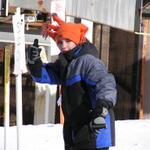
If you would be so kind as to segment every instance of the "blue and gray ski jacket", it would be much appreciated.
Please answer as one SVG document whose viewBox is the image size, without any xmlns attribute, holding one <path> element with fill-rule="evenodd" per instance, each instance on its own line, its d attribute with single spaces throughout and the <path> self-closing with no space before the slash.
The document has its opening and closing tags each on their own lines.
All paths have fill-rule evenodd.
<svg viewBox="0 0 150 150">
<path fill-rule="evenodd" d="M 64 139 L 66 148 L 72 145 L 78 148 L 100 148 L 109 147 L 114 145 L 114 118 L 112 109 L 116 102 L 116 85 L 114 77 L 112 74 L 108 73 L 106 68 L 102 61 L 98 59 L 97 51 L 94 45 L 87 41 L 84 45 L 78 46 L 72 50 L 66 53 L 60 53 L 59 58 L 53 63 L 43 64 L 40 68 L 40 75 L 36 76 L 36 75 L 32 70 L 31 73 L 32 77 L 35 82 L 53 84 L 61 85 L 62 89 L 62 107 L 64 115 L 65 120 L 64 127 Z M 90 131 L 89 127 L 89 123 L 93 117 L 92 114 L 97 105 L 98 102 L 103 105 L 109 109 L 109 113 L 106 117 L 107 127 L 106 129 L 101 129 L 99 134 L 95 134 Z"/>
</svg>

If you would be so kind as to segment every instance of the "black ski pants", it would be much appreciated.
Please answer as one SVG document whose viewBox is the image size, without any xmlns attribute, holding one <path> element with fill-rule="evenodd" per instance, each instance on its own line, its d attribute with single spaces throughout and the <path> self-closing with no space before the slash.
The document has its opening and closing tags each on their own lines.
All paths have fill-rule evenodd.
<svg viewBox="0 0 150 150">
<path fill-rule="evenodd" d="M 109 148 L 102 148 L 100 149 L 81 149 L 84 150 L 109 150 Z"/>
<path fill-rule="evenodd" d="M 84 150 L 109 150 L 109 148 L 101 148 L 99 149 L 81 149 Z M 82 150 L 80 149 L 74 149 L 70 148 L 72 149 L 65 149 L 68 150 Z"/>
</svg>

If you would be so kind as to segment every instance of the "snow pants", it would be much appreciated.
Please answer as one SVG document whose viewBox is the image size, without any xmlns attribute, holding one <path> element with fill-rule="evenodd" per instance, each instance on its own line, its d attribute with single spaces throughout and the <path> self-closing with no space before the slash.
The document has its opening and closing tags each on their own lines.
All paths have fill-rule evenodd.
<svg viewBox="0 0 150 150">
<path fill-rule="evenodd" d="M 109 150 L 109 148 L 105 148 L 97 149 L 78 149 L 70 148 L 68 149 L 68 148 L 64 150 Z"/>
<path fill-rule="evenodd" d="M 114 117 L 108 116 L 108 118 L 107 117 L 106 120 L 107 123 L 107 119 L 109 119 L 108 120 L 107 129 L 101 129 L 100 136 L 98 137 L 99 139 L 97 140 L 97 136 L 95 133 L 91 132 L 91 130 L 89 126 L 90 119 L 86 118 L 82 118 L 85 119 L 85 122 L 81 121 L 83 120 L 76 119 L 70 121 L 72 122 L 66 122 L 65 121 L 63 130 L 64 134 L 63 134 L 64 136 L 65 150 L 108 150 L 108 147 L 113 146 L 115 145 L 111 141 L 114 141 L 114 132 L 113 132 L 107 132 L 110 131 L 112 128 L 114 130 L 114 120 L 112 123 L 111 118 L 115 118 Z M 105 143 L 103 144 L 107 145 L 102 147 L 95 145 L 98 143 L 99 145 L 101 141 Z M 110 144 L 109 143 L 107 144 L 108 141 L 110 141 Z M 81 116 L 81 113 L 80 115 L 77 116 Z M 83 123 L 83 124 L 80 123 L 84 122 Z M 98 140 L 101 139 L 103 140 Z M 74 122 L 75 121 L 77 122 Z M 108 137 L 110 138 L 107 138 Z"/>
</svg>

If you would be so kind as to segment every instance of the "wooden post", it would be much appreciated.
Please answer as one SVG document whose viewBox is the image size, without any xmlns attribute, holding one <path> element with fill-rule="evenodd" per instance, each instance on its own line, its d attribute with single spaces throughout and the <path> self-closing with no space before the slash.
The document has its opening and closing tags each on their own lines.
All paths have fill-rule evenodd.
<svg viewBox="0 0 150 150">
<path fill-rule="evenodd" d="M 147 42 L 147 37 L 146 33 L 148 33 L 148 20 L 144 20 L 143 24 L 144 26 L 144 31 L 145 35 L 143 37 L 143 42 L 142 57 L 142 61 L 141 76 L 141 80 L 140 95 L 141 95 L 140 98 L 140 108 L 139 115 L 139 119 L 142 119 L 143 117 L 143 110 L 144 96 L 144 83 L 145 69 L 146 58 L 147 50 L 147 44 L 148 40 Z"/>
<path fill-rule="evenodd" d="M 64 124 L 64 117 L 62 109 L 62 104 L 60 104 L 59 107 L 59 113 L 60 117 L 59 115 L 60 119 L 60 124 Z M 59 98 L 61 98 L 61 86 L 58 86 L 58 90 Z"/>
<path fill-rule="evenodd" d="M 64 116 L 62 110 L 62 105 L 60 105 L 60 124 L 64 124 Z"/>
<path fill-rule="evenodd" d="M 10 59 L 12 46 L 6 46 L 5 49 L 5 65 L 4 70 L 5 74 L 4 79 L 4 140 L 5 138 L 4 143 L 4 149 L 7 150 L 9 149 L 9 129 L 10 123 L 9 125 L 10 114 L 9 116 L 10 112 Z"/>
<path fill-rule="evenodd" d="M 99 55 L 99 57 L 104 63 L 108 68 L 109 60 L 109 43 L 110 31 L 110 27 L 108 26 L 98 24 L 94 23 L 93 32 L 93 44 L 97 47 Z"/>
<path fill-rule="evenodd" d="M 102 26 L 100 24 L 94 23 L 93 26 L 93 43 L 96 47 L 98 51 L 99 55 L 99 58 L 101 58 L 101 38 L 102 34 L 101 36 L 101 30 Z"/>
<path fill-rule="evenodd" d="M 102 38 L 101 42 L 102 40 L 101 45 L 101 60 L 103 61 L 107 68 L 108 68 L 109 64 L 109 47 L 110 33 L 110 27 L 108 26 L 103 25 L 102 28 L 102 35 L 101 40 Z"/>
</svg>

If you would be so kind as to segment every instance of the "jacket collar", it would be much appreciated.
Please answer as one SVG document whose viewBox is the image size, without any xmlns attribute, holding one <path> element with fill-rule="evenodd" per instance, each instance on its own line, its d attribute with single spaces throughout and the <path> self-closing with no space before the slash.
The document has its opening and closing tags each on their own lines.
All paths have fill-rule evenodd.
<svg viewBox="0 0 150 150">
<path fill-rule="evenodd" d="M 87 54 L 93 55 L 94 57 L 98 58 L 98 53 L 96 48 L 93 44 L 88 41 L 82 45 L 78 45 L 73 49 L 65 53 L 63 53 L 63 54 L 68 61 L 70 61 L 80 56 Z"/>
</svg>

